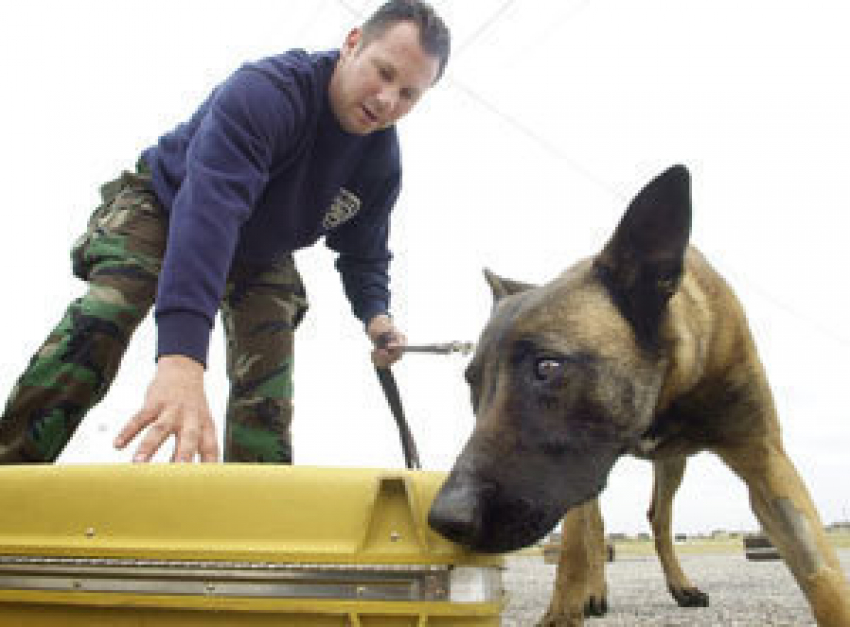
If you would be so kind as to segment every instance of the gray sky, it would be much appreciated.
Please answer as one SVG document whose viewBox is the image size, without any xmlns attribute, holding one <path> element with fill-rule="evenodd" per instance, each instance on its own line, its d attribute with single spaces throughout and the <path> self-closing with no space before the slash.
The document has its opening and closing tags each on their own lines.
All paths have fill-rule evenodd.
<svg viewBox="0 0 850 627">
<path fill-rule="evenodd" d="M 850 6 L 843 0 L 738 1 L 722 0 L 448 1 L 434 2 L 452 28 L 456 51 L 445 78 L 401 126 L 406 182 L 393 226 L 395 315 L 412 342 L 476 339 L 491 307 L 481 268 L 530 282 L 543 282 L 602 245 L 636 190 L 675 161 L 689 165 L 694 181 L 694 242 L 726 276 L 744 302 L 775 393 L 788 448 L 827 523 L 850 516 L 847 486 L 850 419 L 844 392 L 849 383 L 845 355 L 850 350 L 847 225 L 850 206 L 850 88 L 846 79 L 850 42 L 846 36 Z M 352 0 L 126 2 L 29 0 L 0 8 L 0 48 L 5 84 L 1 118 L 3 195 L 8 227 L 0 233 L 6 307 L 0 309 L 0 383 L 6 391 L 83 284 L 71 278 L 68 251 L 97 202 L 97 186 L 133 164 L 140 151 L 191 113 L 208 91 L 242 62 L 294 48 L 336 48 L 351 25 L 377 4 Z M 321 246 L 297 255 L 313 307 L 297 338 L 295 452 L 297 463 L 324 466 L 403 466 L 395 428 L 370 366 L 367 341 L 344 299 L 330 254 Z M 472 417 L 462 373 L 466 359 L 412 355 L 394 369 L 426 468 L 447 469 L 471 429 Z M 153 370 L 154 324 L 142 325 L 106 401 L 91 412 L 61 461 L 67 463 L 127 461 L 131 453 L 111 450 L 115 432 L 138 407 Z M 717 460 L 702 454 L 691 462 L 675 506 L 676 531 L 756 527 L 743 486 Z M 602 501 L 609 531 L 646 531 L 645 516 L 651 484 L 650 465 L 626 458 L 617 465 Z M 220 418 L 226 399 L 223 340 L 216 328 L 206 385 L 215 414 Z"/>
</svg>

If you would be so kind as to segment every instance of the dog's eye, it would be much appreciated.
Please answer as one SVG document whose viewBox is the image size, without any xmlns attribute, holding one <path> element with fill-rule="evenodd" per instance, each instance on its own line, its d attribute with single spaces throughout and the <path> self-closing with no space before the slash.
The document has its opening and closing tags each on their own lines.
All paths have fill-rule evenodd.
<svg viewBox="0 0 850 627">
<path fill-rule="evenodd" d="M 547 381 L 560 372 L 563 365 L 562 361 L 552 358 L 541 358 L 536 361 L 535 366 L 535 376 L 542 381 Z"/>
</svg>

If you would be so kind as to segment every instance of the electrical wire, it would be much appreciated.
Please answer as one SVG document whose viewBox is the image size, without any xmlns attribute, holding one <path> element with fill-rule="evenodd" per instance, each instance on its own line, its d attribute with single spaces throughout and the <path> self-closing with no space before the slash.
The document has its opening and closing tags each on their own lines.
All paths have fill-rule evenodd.
<svg viewBox="0 0 850 627">
<path fill-rule="evenodd" d="M 627 196 L 621 192 L 611 183 L 595 174 L 533 128 L 523 123 L 517 118 L 494 104 L 488 99 L 449 72 L 444 79 L 449 85 L 486 110 L 496 118 L 521 134 L 547 152 L 565 163 L 581 176 L 620 201 L 628 201 Z M 837 334 L 826 326 L 800 313 L 747 278 L 745 282 L 751 290 L 790 316 L 800 321 L 807 329 L 816 330 L 822 335 L 849 347 L 850 340 Z M 455 59 L 479 41 L 482 35 L 504 17 L 508 10 L 515 4 L 515 0 L 505 0 L 453 53 Z M 549 26 L 543 38 L 547 38 L 568 19 L 572 19 L 591 4 L 588 0 L 584 0 L 576 5 L 573 10 Z M 351 6 L 347 0 L 335 0 L 348 12 L 358 17 L 362 17 L 363 12 Z M 739 278 L 743 276 L 733 270 L 732 274 Z M 536 38 L 534 42 L 539 43 L 542 38 Z"/>
<path fill-rule="evenodd" d="M 515 3 L 515 0 L 507 0 L 487 19 L 451 53 L 456 58 L 461 55 L 488 30 L 505 15 L 506 11 Z"/>
</svg>

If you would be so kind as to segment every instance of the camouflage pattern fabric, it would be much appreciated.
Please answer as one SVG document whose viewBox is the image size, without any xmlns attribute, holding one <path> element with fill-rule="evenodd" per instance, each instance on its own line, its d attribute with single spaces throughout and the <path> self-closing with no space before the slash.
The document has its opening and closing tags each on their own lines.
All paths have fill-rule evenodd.
<svg viewBox="0 0 850 627">
<path fill-rule="evenodd" d="M 291 463 L 292 380 L 294 331 L 303 318 L 308 308 L 306 292 L 291 256 L 287 255 L 269 268 L 256 270 L 236 266 L 231 271 L 221 309 L 227 345 L 227 372 L 231 385 L 227 409 L 224 449 L 224 461 Z"/>
<path fill-rule="evenodd" d="M 76 242 L 71 253 L 74 275 L 88 282 L 88 291 L 70 304 L 62 319 L 33 357 L 12 391 L 0 421 L 0 463 L 49 463 L 55 461 L 70 440 L 87 411 L 103 398 L 115 377 L 131 335 L 153 306 L 167 235 L 168 219 L 150 187 L 150 177 L 143 167 L 136 173 L 127 173 L 100 188 L 103 202 L 91 216 L 87 231 Z M 228 375 L 232 386 L 226 417 L 225 461 L 292 463 L 291 447 L 293 332 L 307 310 L 306 292 L 290 255 L 262 271 L 233 268 L 221 308 L 227 340 Z"/>
</svg>

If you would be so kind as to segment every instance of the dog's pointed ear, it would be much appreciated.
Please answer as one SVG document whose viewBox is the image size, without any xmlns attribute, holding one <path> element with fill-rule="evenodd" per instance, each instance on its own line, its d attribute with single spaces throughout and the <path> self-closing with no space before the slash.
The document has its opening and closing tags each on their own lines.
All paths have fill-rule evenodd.
<svg viewBox="0 0 850 627">
<path fill-rule="evenodd" d="M 684 166 L 676 165 L 663 172 L 644 187 L 631 203 L 609 242 L 595 260 L 595 267 L 624 317 L 631 323 L 639 339 L 651 342 L 658 329 L 668 301 L 678 288 L 684 271 L 684 258 L 691 230 L 691 195 L 690 174 Z"/>
<path fill-rule="evenodd" d="M 501 277 L 493 273 L 485 267 L 484 272 L 485 278 L 491 289 L 494 300 L 494 304 L 503 298 L 510 295 L 526 291 L 535 287 L 534 285 Z"/>
</svg>

